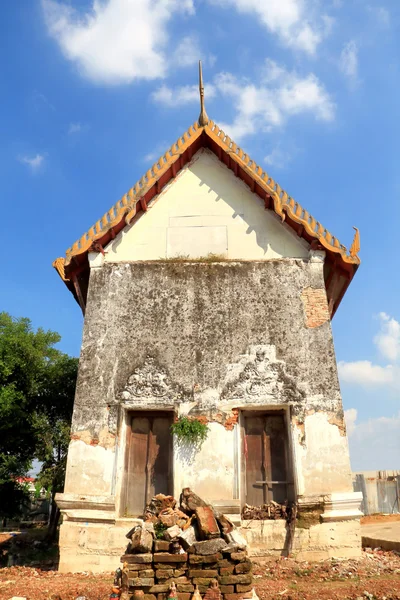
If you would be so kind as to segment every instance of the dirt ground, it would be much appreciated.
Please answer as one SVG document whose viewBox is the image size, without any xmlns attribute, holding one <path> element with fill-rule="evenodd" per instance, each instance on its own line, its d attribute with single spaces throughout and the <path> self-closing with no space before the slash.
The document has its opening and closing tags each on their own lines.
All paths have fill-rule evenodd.
<svg viewBox="0 0 400 600">
<path fill-rule="evenodd" d="M 376 514 L 372 515 L 369 515 L 362 517 L 360 521 L 362 525 L 373 524 L 377 523 L 382 522 L 400 521 L 400 514 Z"/>
<path fill-rule="evenodd" d="M 360 560 L 343 560 L 335 559 L 318 563 L 296 562 L 291 559 L 282 559 L 261 564 L 255 566 L 255 588 L 261 600 L 352 600 L 393 599 L 400 600 L 400 554 L 367 549 Z M 14 566 L 0 569 L 0 600 L 7 600 L 15 596 L 21 596 L 31 600 L 74 600 L 80 596 L 85 596 L 87 600 L 109 600 L 113 574 L 94 575 L 89 573 L 69 574 L 61 574 L 54 570 L 42 570 L 38 568 Z"/>
</svg>

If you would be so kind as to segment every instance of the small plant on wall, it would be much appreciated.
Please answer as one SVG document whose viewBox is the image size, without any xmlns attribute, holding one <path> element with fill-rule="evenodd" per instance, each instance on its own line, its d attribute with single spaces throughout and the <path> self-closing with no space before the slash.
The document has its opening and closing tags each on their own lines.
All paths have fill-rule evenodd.
<svg viewBox="0 0 400 600">
<path fill-rule="evenodd" d="M 176 438 L 179 444 L 199 448 L 206 439 L 209 432 L 209 428 L 207 424 L 195 418 L 191 418 L 186 416 L 182 416 L 175 421 L 171 426 L 171 431 Z"/>
</svg>

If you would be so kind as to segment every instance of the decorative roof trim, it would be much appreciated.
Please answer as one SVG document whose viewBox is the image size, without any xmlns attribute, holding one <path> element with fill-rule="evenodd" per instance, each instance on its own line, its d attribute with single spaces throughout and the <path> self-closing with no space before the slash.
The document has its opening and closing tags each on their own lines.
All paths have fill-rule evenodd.
<svg viewBox="0 0 400 600">
<path fill-rule="evenodd" d="M 57 271 L 62 280 L 66 282 L 70 280 L 65 276 L 65 260 L 63 257 L 59 257 L 53 261 L 52 265 Z"/>
<path fill-rule="evenodd" d="M 252 180 L 266 192 L 266 197 L 272 198 L 272 207 L 274 211 L 283 221 L 287 217 L 295 223 L 304 228 L 308 235 L 319 243 L 324 248 L 329 251 L 340 255 L 344 262 L 357 266 L 361 263 L 358 255 L 360 244 L 359 230 L 355 228 L 354 240 L 348 253 L 347 248 L 285 191 L 247 154 L 211 120 L 202 128 L 196 121 L 122 198 L 78 240 L 66 251 L 66 258 L 57 258 L 53 264 L 63 280 L 67 281 L 65 270 L 73 258 L 90 250 L 94 243 L 101 239 L 105 233 L 111 230 L 124 220 L 128 226 L 136 214 L 138 202 L 143 211 L 147 210 L 147 206 L 144 196 L 160 179 L 190 146 L 204 133 L 250 176 Z"/>
</svg>

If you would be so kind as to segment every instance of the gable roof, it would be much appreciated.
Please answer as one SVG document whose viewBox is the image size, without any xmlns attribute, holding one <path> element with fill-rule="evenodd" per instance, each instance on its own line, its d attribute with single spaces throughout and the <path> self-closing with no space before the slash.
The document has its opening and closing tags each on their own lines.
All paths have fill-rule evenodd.
<svg viewBox="0 0 400 600">
<path fill-rule="evenodd" d="M 87 254 L 92 251 L 103 252 L 103 248 L 127 225 L 147 210 L 148 205 L 191 159 L 200 148 L 205 147 L 214 152 L 219 159 L 250 187 L 251 191 L 263 199 L 266 209 L 271 210 L 290 226 L 298 236 L 304 238 L 315 249 L 322 249 L 326 251 L 325 271 L 325 282 L 332 317 L 360 263 L 358 253 L 360 248 L 359 233 L 356 228 L 353 242 L 349 250 L 285 191 L 212 121 L 206 118 L 206 125 L 193 124 L 123 197 L 77 241 L 67 250 L 65 258 L 56 258 L 53 265 L 84 311 L 90 271 Z"/>
</svg>

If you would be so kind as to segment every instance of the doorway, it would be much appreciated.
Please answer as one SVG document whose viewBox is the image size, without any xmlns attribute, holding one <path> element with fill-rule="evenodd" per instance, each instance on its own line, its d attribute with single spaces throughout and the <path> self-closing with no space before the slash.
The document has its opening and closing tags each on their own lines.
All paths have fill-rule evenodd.
<svg viewBox="0 0 400 600">
<path fill-rule="evenodd" d="M 283 503 L 287 500 L 292 500 L 293 492 L 293 479 L 291 475 L 288 447 L 288 439 L 284 411 L 261 412 L 249 411 L 243 413 L 243 434 L 245 490 L 245 503 L 255 507 L 272 502 Z"/>
<path fill-rule="evenodd" d="M 152 412 L 144 412 L 130 413 L 130 421 L 127 431 L 127 449 L 125 465 L 125 516 L 142 516 L 146 505 L 154 495 L 160 493 L 168 495 L 173 493 L 172 468 L 172 437 L 170 428 L 173 421 L 173 413 Z"/>
</svg>

